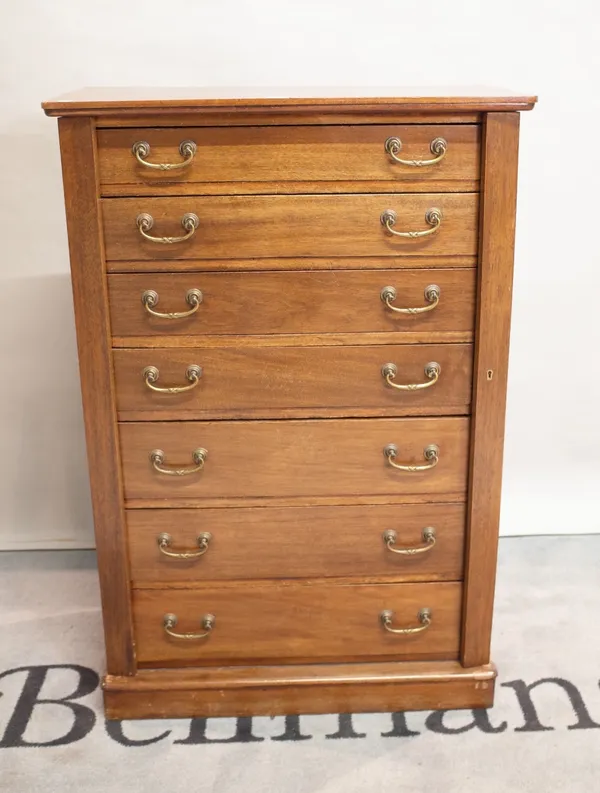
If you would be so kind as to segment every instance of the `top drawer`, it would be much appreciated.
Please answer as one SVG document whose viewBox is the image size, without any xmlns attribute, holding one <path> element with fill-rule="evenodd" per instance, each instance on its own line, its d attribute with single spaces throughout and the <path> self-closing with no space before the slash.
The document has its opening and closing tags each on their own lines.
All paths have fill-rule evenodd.
<svg viewBox="0 0 600 793">
<path fill-rule="evenodd" d="M 368 191 L 471 191 L 478 190 L 480 146 L 479 125 L 399 125 L 208 128 L 152 128 L 99 130 L 98 135 L 100 181 L 103 195 L 151 195 L 158 190 L 163 193 L 195 194 L 249 192 L 312 192 L 307 183 L 313 183 L 316 192 L 335 192 L 346 189 L 344 183 L 353 182 L 353 192 L 361 189 Z M 294 183 L 302 184 L 295 191 Z"/>
</svg>

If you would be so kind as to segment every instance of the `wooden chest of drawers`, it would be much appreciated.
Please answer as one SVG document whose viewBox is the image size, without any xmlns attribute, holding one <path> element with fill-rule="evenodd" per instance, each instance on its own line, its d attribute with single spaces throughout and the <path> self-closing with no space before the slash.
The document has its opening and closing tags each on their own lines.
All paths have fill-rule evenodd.
<svg viewBox="0 0 600 793">
<path fill-rule="evenodd" d="M 219 97 L 92 91 L 49 102 L 43 108 L 59 120 L 74 295 L 107 653 L 104 693 L 108 718 L 312 713 L 489 706 L 493 699 L 495 671 L 489 657 L 500 494 L 516 192 L 519 111 L 531 108 L 536 98 L 500 95 L 426 96 L 376 92 L 373 96 Z"/>
</svg>

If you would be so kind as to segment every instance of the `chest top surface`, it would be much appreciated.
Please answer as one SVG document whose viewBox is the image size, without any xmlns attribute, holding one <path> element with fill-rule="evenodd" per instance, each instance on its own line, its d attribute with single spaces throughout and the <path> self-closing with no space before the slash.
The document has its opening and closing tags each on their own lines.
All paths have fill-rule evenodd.
<svg viewBox="0 0 600 793">
<path fill-rule="evenodd" d="M 147 112 L 159 114 L 170 111 L 191 112 L 207 109 L 228 109 L 266 111 L 305 108 L 312 108 L 330 112 L 378 108 L 382 110 L 414 112 L 471 112 L 522 111 L 531 109 L 537 100 L 537 96 L 519 95 L 507 90 L 483 87 L 358 87 L 197 87 L 161 88 L 139 87 L 102 87 L 86 88 L 69 93 L 43 103 L 42 107 L 49 116 L 84 115 L 105 115 Z"/>
</svg>

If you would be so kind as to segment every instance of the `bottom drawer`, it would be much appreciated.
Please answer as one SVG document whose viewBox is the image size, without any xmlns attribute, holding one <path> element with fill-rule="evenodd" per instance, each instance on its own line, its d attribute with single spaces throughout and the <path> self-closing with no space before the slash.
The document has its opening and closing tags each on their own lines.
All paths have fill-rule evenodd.
<svg viewBox="0 0 600 793">
<path fill-rule="evenodd" d="M 431 659 L 456 660 L 459 652 L 462 585 L 457 583 L 345 585 L 339 584 L 271 584 L 256 584 L 208 586 L 193 590 L 135 590 L 133 600 L 137 660 L 141 666 L 195 666 L 220 663 L 342 661 L 383 658 L 420 660 Z M 165 615 L 173 615 L 177 618 L 165 625 Z M 385 612 L 390 614 L 387 629 L 382 616 Z M 405 633 L 391 632 L 406 629 L 420 629 Z M 211 616 L 213 625 L 209 628 L 206 619 Z"/>
</svg>

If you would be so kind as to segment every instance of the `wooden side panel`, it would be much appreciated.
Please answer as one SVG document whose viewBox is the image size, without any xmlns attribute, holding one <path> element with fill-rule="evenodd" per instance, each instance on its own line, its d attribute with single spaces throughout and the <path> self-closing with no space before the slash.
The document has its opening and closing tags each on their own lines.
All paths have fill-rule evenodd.
<svg viewBox="0 0 600 793">
<path fill-rule="evenodd" d="M 93 122 L 87 118 L 59 119 L 60 140 L 79 357 L 86 435 L 106 643 L 107 667 L 110 674 L 131 675 L 135 670 L 128 576 L 128 568 L 118 439 L 115 418 L 115 400 L 110 353 L 110 335 L 106 278 L 103 268 L 104 256 L 97 195 L 95 137 Z"/>
<path fill-rule="evenodd" d="M 466 557 L 466 589 L 463 620 L 462 663 L 468 667 L 488 662 L 492 621 L 500 505 L 512 284 L 516 201 L 519 115 L 515 113 L 489 113 L 484 126 L 483 161 L 483 183 L 481 217 L 479 301 L 477 313 L 471 460 Z"/>
</svg>

